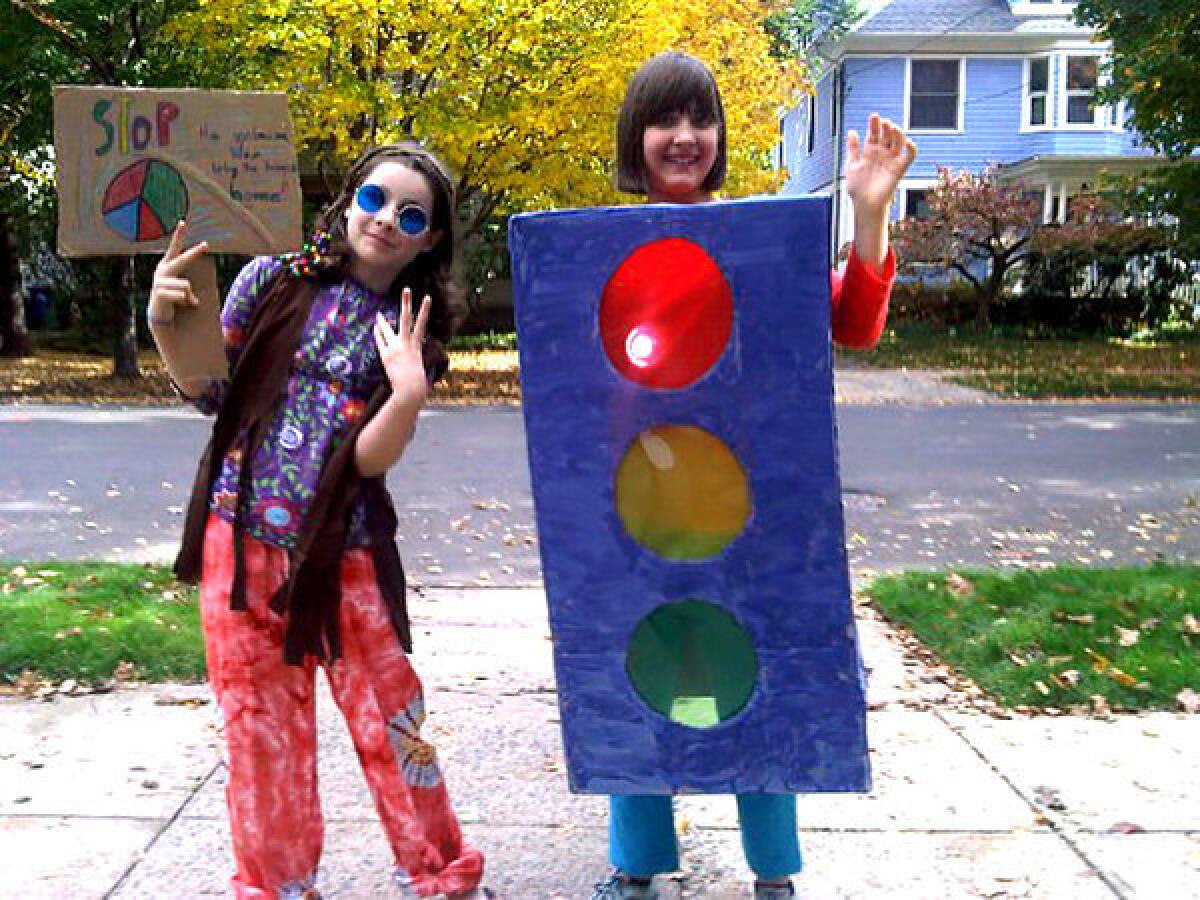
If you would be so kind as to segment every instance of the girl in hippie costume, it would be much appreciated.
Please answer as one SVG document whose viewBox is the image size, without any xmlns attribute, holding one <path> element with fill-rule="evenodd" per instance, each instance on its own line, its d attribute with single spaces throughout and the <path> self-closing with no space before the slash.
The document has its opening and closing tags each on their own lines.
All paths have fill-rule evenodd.
<svg viewBox="0 0 1200 900">
<path fill-rule="evenodd" d="M 227 797 L 236 867 L 231 883 L 237 898 L 313 897 L 324 832 L 316 781 L 315 669 L 322 666 L 352 737 L 395 859 L 394 879 L 401 896 L 482 897 L 483 855 L 464 843 L 433 749 L 419 734 L 425 712 L 421 685 L 406 655 L 411 649 L 403 570 L 394 541 L 397 518 L 383 479 L 411 439 L 430 384 L 448 367 L 443 344 L 456 324 L 462 293 L 454 278 L 453 187 L 447 171 L 433 155 L 417 145 L 395 143 L 369 151 L 351 169 L 341 191 L 319 217 L 315 239 L 300 254 L 255 258 L 238 274 L 225 303 L 221 323 L 231 373 L 224 379 L 183 378 L 178 368 L 179 336 L 172 330 L 175 310 L 198 302 L 183 271 L 208 249 L 204 242 L 185 250 L 185 225 L 180 223 L 153 279 L 148 312 L 151 331 L 181 395 L 216 418 L 212 437 L 199 465 L 176 569 L 183 580 L 199 581 L 209 676 L 224 724 L 229 770 Z"/>
</svg>

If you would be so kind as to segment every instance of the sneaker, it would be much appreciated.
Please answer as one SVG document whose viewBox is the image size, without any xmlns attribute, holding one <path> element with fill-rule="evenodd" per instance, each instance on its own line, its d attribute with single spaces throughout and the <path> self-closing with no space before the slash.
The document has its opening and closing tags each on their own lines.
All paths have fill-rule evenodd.
<svg viewBox="0 0 1200 900">
<path fill-rule="evenodd" d="M 769 884 L 756 881 L 754 885 L 754 900 L 788 900 L 796 895 L 795 887 L 789 879 L 786 884 Z"/>
<path fill-rule="evenodd" d="M 451 894 L 445 895 L 448 900 L 494 900 L 497 896 L 491 888 L 481 886 L 467 892 Z"/>
<path fill-rule="evenodd" d="M 596 885 L 589 900 L 657 900 L 659 895 L 652 881 L 640 882 L 635 882 L 626 874 L 618 870 L 614 870 L 604 881 Z"/>
<path fill-rule="evenodd" d="M 321 900 L 321 895 L 314 885 L 312 878 L 303 881 L 290 883 L 281 887 L 278 892 L 279 900 Z"/>
</svg>

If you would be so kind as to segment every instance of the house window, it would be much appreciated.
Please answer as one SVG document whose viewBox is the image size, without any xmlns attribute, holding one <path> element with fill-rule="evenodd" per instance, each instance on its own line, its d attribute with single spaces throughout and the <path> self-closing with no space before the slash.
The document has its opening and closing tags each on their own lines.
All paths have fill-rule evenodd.
<svg viewBox="0 0 1200 900">
<path fill-rule="evenodd" d="M 916 129 L 959 130 L 959 117 L 961 78 L 961 60 L 931 59 L 912 59 L 910 65 L 909 113 L 909 128 Z"/>
<path fill-rule="evenodd" d="M 816 119 L 816 106 L 815 97 L 811 95 L 807 98 L 806 111 L 806 154 L 810 156 L 813 154 L 815 145 Z"/>
<path fill-rule="evenodd" d="M 1038 57 L 1027 60 L 1025 113 L 1027 127 L 1045 127 L 1048 123 L 1049 81 L 1050 61 L 1049 57 Z"/>
<path fill-rule="evenodd" d="M 931 191 L 927 189 L 917 189 L 909 188 L 905 190 L 904 211 L 904 218 L 925 219 L 929 217 L 930 213 L 929 199 Z"/>
<path fill-rule="evenodd" d="M 1100 109 L 1095 101 L 1095 92 L 1098 85 L 1099 58 L 1094 55 L 1074 55 L 1066 57 L 1066 75 L 1065 106 L 1066 124 L 1098 126 Z"/>
</svg>

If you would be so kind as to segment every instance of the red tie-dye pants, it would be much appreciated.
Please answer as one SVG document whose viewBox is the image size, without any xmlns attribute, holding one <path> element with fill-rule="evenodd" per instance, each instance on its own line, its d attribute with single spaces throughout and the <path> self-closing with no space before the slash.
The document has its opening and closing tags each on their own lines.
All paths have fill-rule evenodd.
<svg viewBox="0 0 1200 900">
<path fill-rule="evenodd" d="M 237 871 L 232 880 L 236 898 L 300 897 L 313 888 L 323 840 L 323 822 L 317 790 L 314 688 L 316 662 L 310 657 L 303 666 L 287 666 L 282 659 L 284 620 L 268 608 L 269 598 L 286 577 L 286 551 L 246 537 L 247 610 L 230 610 L 229 593 L 233 570 L 232 527 L 214 515 L 207 525 L 201 597 L 209 676 L 223 721 L 229 768 L 227 798 Z M 368 550 L 352 549 L 343 556 L 340 618 L 343 656 L 325 669 L 335 699 L 347 723 L 395 859 L 395 880 L 410 897 L 467 891 L 477 886 L 483 871 L 483 855 L 464 843 L 432 748 L 418 733 L 425 715 L 421 685 L 390 624 Z"/>
</svg>

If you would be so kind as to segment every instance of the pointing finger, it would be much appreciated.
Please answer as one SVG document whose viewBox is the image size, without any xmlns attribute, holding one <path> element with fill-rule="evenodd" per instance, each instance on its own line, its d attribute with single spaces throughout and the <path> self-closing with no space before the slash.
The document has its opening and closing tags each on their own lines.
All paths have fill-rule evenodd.
<svg viewBox="0 0 1200 900">
<path fill-rule="evenodd" d="M 164 261 L 172 260 L 182 252 L 184 246 L 186 231 L 186 220 L 180 219 L 174 229 L 166 251 L 163 257 Z"/>
</svg>

